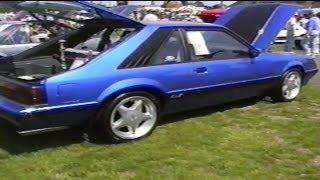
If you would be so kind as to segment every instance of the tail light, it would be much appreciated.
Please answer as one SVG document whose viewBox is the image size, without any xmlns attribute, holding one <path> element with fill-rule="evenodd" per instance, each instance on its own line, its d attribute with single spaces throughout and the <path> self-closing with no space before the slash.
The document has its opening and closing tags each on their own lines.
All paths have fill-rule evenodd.
<svg viewBox="0 0 320 180">
<path fill-rule="evenodd" d="M 47 103 L 47 99 L 44 85 L 39 84 L 35 85 L 23 84 L 19 84 L 7 83 L 1 82 L 0 85 L 0 94 L 11 100 L 16 101 L 16 102 L 28 105 L 34 105 L 45 104 Z"/>
</svg>

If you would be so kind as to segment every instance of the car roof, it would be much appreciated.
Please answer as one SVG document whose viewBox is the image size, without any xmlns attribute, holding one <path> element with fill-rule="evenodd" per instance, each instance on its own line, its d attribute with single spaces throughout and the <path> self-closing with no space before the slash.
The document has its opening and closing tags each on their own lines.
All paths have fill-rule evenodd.
<svg viewBox="0 0 320 180">
<path fill-rule="evenodd" d="M 157 22 L 149 21 L 142 21 L 140 22 L 147 26 L 167 27 L 223 27 L 223 26 L 211 23 L 192 22 L 174 21 L 155 21 Z"/>
</svg>

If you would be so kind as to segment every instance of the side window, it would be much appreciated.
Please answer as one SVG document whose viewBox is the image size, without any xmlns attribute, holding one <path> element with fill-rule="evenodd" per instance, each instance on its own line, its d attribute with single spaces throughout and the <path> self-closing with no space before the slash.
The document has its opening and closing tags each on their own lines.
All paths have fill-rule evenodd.
<svg viewBox="0 0 320 180">
<path fill-rule="evenodd" d="M 186 31 L 187 44 L 189 52 L 190 52 L 192 60 L 214 60 L 233 59 L 240 58 L 249 57 L 249 53 L 250 49 L 246 46 L 235 39 L 231 36 L 223 32 L 219 31 Z"/>
<path fill-rule="evenodd" d="M 156 65 L 172 63 L 179 63 L 183 61 L 183 47 L 179 32 L 180 31 L 174 31 L 174 32 L 170 34 L 162 44 L 160 47 L 151 58 L 149 62 L 149 65 Z"/>
</svg>

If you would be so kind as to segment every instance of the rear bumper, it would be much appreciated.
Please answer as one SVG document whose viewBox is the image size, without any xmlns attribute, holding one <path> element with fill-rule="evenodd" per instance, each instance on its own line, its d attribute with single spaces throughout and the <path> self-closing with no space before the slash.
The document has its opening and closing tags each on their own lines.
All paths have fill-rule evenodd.
<svg viewBox="0 0 320 180">
<path fill-rule="evenodd" d="M 30 107 L 21 105 L 11 101 L 3 97 L 0 97 L 0 118 L 4 119 L 14 124 L 18 131 L 22 134 L 31 134 L 39 132 L 45 132 L 47 131 L 63 129 L 83 124 L 90 118 L 95 115 L 97 108 L 97 103 L 83 103 L 55 106 Z"/>
</svg>

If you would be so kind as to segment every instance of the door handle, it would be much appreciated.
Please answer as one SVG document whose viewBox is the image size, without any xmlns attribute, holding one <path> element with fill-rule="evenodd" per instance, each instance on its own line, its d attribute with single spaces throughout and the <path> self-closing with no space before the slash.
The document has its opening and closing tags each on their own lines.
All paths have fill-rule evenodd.
<svg viewBox="0 0 320 180">
<path fill-rule="evenodd" d="M 193 70 L 194 75 L 195 74 L 207 74 L 208 72 L 206 67 L 200 67 Z"/>
</svg>

